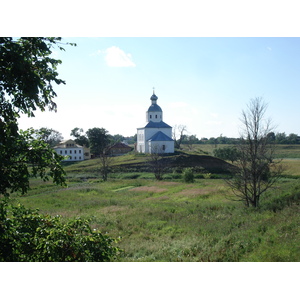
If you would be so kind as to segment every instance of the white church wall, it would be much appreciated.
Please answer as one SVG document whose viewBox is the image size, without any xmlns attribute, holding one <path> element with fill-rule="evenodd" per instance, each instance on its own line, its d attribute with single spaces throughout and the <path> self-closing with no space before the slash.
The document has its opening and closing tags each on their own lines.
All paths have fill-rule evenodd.
<svg viewBox="0 0 300 300">
<path fill-rule="evenodd" d="M 154 122 L 158 122 L 162 121 L 163 117 L 162 119 L 162 112 L 146 112 L 146 122 L 150 122 L 150 121 Z"/>
<path fill-rule="evenodd" d="M 137 151 L 141 153 L 145 153 L 145 143 L 146 145 L 145 140 L 145 129 L 138 129 L 137 132 Z"/>
<path fill-rule="evenodd" d="M 174 142 L 172 141 L 157 141 L 153 142 L 149 141 L 148 144 L 149 153 L 174 153 Z"/>
</svg>

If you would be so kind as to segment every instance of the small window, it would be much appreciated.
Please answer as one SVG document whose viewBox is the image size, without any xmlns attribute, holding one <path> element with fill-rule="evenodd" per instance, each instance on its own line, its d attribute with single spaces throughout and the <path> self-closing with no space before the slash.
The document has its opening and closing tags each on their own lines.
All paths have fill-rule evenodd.
<svg viewBox="0 0 300 300">
<path fill-rule="evenodd" d="M 77 160 L 77 159 L 76 155 L 74 159 Z"/>
<path fill-rule="evenodd" d="M 75 155 L 76 154 L 76 150 L 74 150 Z"/>
<path fill-rule="evenodd" d="M 162 145 L 162 149 L 164 152 L 166 148 L 165 145 Z"/>
<path fill-rule="evenodd" d="M 60 154 L 62 154 L 62 150 L 60 150 Z"/>
<path fill-rule="evenodd" d="M 81 150 L 79 150 L 80 155 L 81 154 Z"/>
<path fill-rule="evenodd" d="M 155 115 L 156 120 L 157 119 L 157 115 Z"/>
<path fill-rule="evenodd" d="M 72 160 L 72 156 L 69 156 L 69 160 Z"/>
<path fill-rule="evenodd" d="M 152 117 L 152 115 L 150 115 L 150 120 Z"/>
<path fill-rule="evenodd" d="M 81 156 L 79 156 L 79 160 L 81 160 Z"/>
<path fill-rule="evenodd" d="M 70 154 L 72 154 L 72 150 L 70 150 Z"/>
<path fill-rule="evenodd" d="M 67 154 L 67 150 L 65 150 L 65 154 Z"/>
</svg>

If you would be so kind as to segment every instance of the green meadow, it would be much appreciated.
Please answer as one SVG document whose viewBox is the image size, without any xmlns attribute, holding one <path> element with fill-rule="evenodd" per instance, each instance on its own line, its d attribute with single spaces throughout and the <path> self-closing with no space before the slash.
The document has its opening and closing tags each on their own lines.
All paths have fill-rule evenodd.
<svg viewBox="0 0 300 300">
<path fill-rule="evenodd" d="M 68 187 L 61 187 L 32 178 L 30 191 L 25 196 L 15 195 L 13 202 L 19 202 L 30 208 L 39 208 L 41 212 L 53 215 L 62 215 L 65 219 L 82 216 L 92 218 L 91 226 L 119 240 L 117 246 L 123 250 L 116 261 L 129 262 L 147 262 L 154 261 L 177 262 L 231 262 L 250 261 L 254 262 L 269 261 L 300 261 L 300 204 L 300 161 L 298 145 L 279 145 L 278 156 L 285 167 L 283 175 L 275 187 L 264 195 L 259 209 L 245 208 L 242 202 L 236 201 L 223 178 L 229 175 L 223 172 L 217 174 L 201 167 L 195 174 L 195 181 L 191 183 L 184 183 L 181 172 L 169 169 L 162 181 L 156 181 L 153 172 L 136 167 L 146 164 L 148 158 L 144 155 L 130 154 L 114 158 L 111 172 L 107 182 L 102 182 L 99 170 L 99 163 L 97 159 L 76 163 L 65 164 L 68 181 Z M 185 149 L 185 153 L 210 154 L 214 149 L 212 145 L 196 145 L 191 149 Z"/>
</svg>

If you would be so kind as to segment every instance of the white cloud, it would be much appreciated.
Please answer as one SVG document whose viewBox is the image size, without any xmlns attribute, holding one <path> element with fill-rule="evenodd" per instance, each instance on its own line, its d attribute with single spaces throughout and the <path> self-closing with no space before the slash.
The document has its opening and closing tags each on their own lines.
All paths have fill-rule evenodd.
<svg viewBox="0 0 300 300">
<path fill-rule="evenodd" d="M 132 60 L 131 54 L 129 53 L 127 54 L 122 50 L 118 47 L 114 46 L 111 47 L 106 49 L 105 52 L 105 59 L 108 66 L 113 67 L 134 67 L 136 66 L 134 62 Z"/>
<path fill-rule="evenodd" d="M 219 114 L 217 113 L 212 113 L 209 115 L 215 119 L 217 119 L 219 116 Z"/>
</svg>

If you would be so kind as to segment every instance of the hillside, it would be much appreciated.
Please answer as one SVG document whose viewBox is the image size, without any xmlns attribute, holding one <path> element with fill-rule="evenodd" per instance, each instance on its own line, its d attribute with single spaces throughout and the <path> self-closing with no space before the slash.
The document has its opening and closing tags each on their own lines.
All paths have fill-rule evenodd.
<svg viewBox="0 0 300 300">
<path fill-rule="evenodd" d="M 229 173 L 233 166 L 227 162 L 212 156 L 207 155 L 191 154 L 180 152 L 176 152 L 175 154 L 163 156 L 160 161 L 162 165 L 166 168 L 167 172 L 172 172 L 175 170 L 179 171 L 185 168 L 194 168 L 195 172 L 203 173 L 224 174 Z M 125 155 L 112 158 L 111 167 L 112 173 L 119 172 L 152 172 L 152 163 L 150 155 L 131 153 Z M 99 159 L 94 159 L 76 163 L 65 163 L 65 171 L 73 173 L 97 173 L 99 169 Z"/>
</svg>

